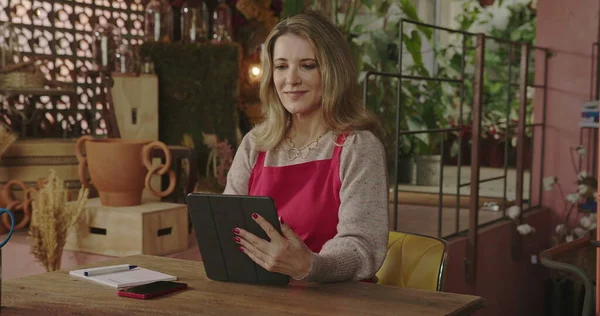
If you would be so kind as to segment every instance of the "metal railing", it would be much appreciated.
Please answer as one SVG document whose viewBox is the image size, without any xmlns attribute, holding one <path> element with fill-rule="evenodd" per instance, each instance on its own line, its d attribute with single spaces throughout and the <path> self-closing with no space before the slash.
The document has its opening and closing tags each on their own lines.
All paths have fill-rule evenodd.
<svg viewBox="0 0 600 316">
<path fill-rule="evenodd" d="M 458 137 L 457 170 L 456 191 L 455 232 L 446 236 L 442 236 L 444 161 L 444 141 L 439 142 L 442 155 L 440 162 L 440 177 L 437 213 L 437 231 L 438 237 L 448 238 L 467 235 L 467 245 L 465 263 L 465 278 L 470 282 L 475 281 L 478 231 L 479 227 L 506 220 L 509 142 L 505 140 L 504 149 L 504 162 L 503 175 L 481 179 L 480 174 L 482 110 L 485 104 L 484 97 L 484 80 L 486 40 L 491 40 L 509 47 L 509 58 L 517 48 L 520 52 L 519 83 L 512 82 L 513 68 L 512 63 L 508 62 L 508 70 L 506 114 L 506 127 L 507 135 L 512 128 L 517 127 L 516 180 L 515 204 L 523 210 L 515 221 L 517 225 L 521 223 L 522 214 L 541 205 L 544 155 L 547 84 L 547 65 L 550 54 L 548 49 L 531 45 L 464 31 L 447 28 L 416 21 L 402 19 L 399 26 L 400 30 L 398 62 L 399 73 L 367 72 L 364 84 L 363 102 L 367 104 L 370 78 L 376 77 L 397 78 L 396 115 L 393 181 L 394 229 L 397 229 L 398 219 L 399 186 L 398 182 L 400 139 L 408 135 L 427 134 L 441 134 L 446 137 L 449 133 L 461 131 L 466 126 L 463 120 L 465 96 L 466 68 L 465 56 L 468 49 L 475 49 L 475 65 L 473 91 L 471 138 L 471 169 L 470 182 L 461 183 L 461 170 L 463 159 L 460 148 L 463 148 L 463 137 Z M 462 35 L 462 57 L 459 78 L 442 78 L 419 76 L 403 73 L 404 24 L 409 24 Z M 460 102 L 457 126 L 449 128 L 440 127 L 436 129 L 430 129 L 414 131 L 400 129 L 400 123 L 403 116 L 402 109 L 403 102 L 402 83 L 409 80 L 444 82 L 459 85 L 459 98 Z M 480 195 L 479 190 L 480 183 L 503 180 L 502 218 L 480 225 L 478 220 Z M 536 137 L 536 129 L 541 129 L 539 155 L 539 164 L 534 164 L 534 149 L 532 145 L 528 158 L 532 165 L 529 180 L 528 206 L 524 208 L 524 187 L 525 137 L 527 128 L 531 130 L 531 143 Z M 541 107 L 541 122 L 526 124 L 527 110 L 527 87 L 543 90 Z M 537 84 L 528 80 L 531 55 L 532 50 L 543 53 L 543 83 Z M 469 228 L 461 230 L 460 224 L 461 192 L 460 187 L 470 186 Z M 519 119 L 516 125 L 510 123 L 511 90 L 514 86 L 519 86 Z M 539 182 L 538 203 L 533 205 L 532 187 L 534 175 L 533 170 L 534 165 L 539 168 L 538 172 Z M 515 229 L 512 239 L 513 258 L 520 252 L 520 238 Z M 467 37 L 472 37 L 476 39 L 475 47 L 467 47 Z"/>
</svg>

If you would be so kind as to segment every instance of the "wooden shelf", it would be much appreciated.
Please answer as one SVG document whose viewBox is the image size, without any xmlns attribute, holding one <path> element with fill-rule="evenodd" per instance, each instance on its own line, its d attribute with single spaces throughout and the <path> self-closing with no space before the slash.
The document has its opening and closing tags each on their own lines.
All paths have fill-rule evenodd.
<svg viewBox="0 0 600 316">
<path fill-rule="evenodd" d="M 77 96 L 76 90 L 67 88 L 63 89 L 56 89 L 34 88 L 12 88 L 10 89 L 0 89 L 0 94 L 7 95 L 22 95 L 45 96 L 60 96 L 64 95 L 73 96 Z"/>
</svg>

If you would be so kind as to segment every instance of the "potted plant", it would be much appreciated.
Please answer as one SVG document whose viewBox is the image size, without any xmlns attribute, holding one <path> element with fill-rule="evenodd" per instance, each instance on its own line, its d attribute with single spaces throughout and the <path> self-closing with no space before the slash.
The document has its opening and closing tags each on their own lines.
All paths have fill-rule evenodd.
<svg viewBox="0 0 600 316">
<path fill-rule="evenodd" d="M 364 85 L 367 71 L 394 73 L 398 72 L 398 49 L 397 45 L 399 20 L 403 17 L 407 17 L 413 20 L 419 20 L 414 7 L 409 1 L 404 0 L 376 3 L 370 1 L 362 0 L 345 5 L 336 1 L 314 1 L 310 8 L 319 10 L 332 16 L 332 21 L 346 37 L 357 60 L 361 73 L 359 77 L 359 84 Z M 366 100 L 366 106 L 380 118 L 383 131 L 383 142 L 386 149 L 388 168 L 390 180 L 394 179 L 396 144 L 397 139 L 396 130 L 396 125 L 398 82 L 397 78 L 374 76 L 369 78 Z M 413 183 L 413 157 L 419 142 L 419 136 L 411 135 L 400 135 L 398 142 L 398 174 L 396 174 L 399 183 Z M 400 121 L 398 127 L 400 131 L 423 129 L 417 122 L 410 120 L 416 113 L 414 98 L 418 87 L 417 83 L 404 81 L 401 88 L 402 97 Z M 430 39 L 432 31 L 423 28 L 417 36 L 412 33 L 408 44 L 422 67 L 420 47 L 420 34 Z M 361 19 L 355 19 L 358 12 L 364 13 Z"/>
<path fill-rule="evenodd" d="M 444 151 L 444 156 L 445 164 L 452 165 L 458 165 L 458 153 L 461 152 L 460 166 L 470 165 L 471 161 L 471 150 L 472 128 L 472 124 L 470 116 L 470 109 L 464 106 L 463 107 L 463 119 L 461 124 L 460 117 L 460 101 L 454 101 L 453 103 L 449 104 L 447 121 L 450 128 L 454 128 L 457 130 L 450 132 L 446 141 Z"/>
<path fill-rule="evenodd" d="M 575 190 L 565 195 L 562 187 L 558 181 L 557 177 L 551 176 L 544 179 L 543 187 L 546 191 L 550 191 L 556 185 L 564 201 L 564 208 L 562 212 L 562 220 L 555 230 L 556 234 L 553 239 L 555 245 L 571 241 L 576 238 L 582 237 L 588 234 L 595 233 L 596 224 L 598 180 L 594 175 L 587 172 L 576 167 L 575 156 L 582 157 L 586 155 L 586 149 L 580 145 L 575 148 L 571 147 L 570 152 L 571 162 L 577 177 Z"/>
<path fill-rule="evenodd" d="M 561 263 L 583 271 L 585 275 L 594 276 L 596 269 L 596 247 L 590 246 L 575 247 L 585 238 L 596 241 L 597 213 L 596 207 L 598 183 L 597 178 L 593 175 L 576 167 L 575 156 L 580 158 L 586 155 L 586 150 L 583 146 L 569 147 L 571 162 L 577 177 L 574 188 L 570 193 L 566 194 L 556 176 L 547 177 L 543 179 L 543 186 L 545 191 L 551 191 L 556 186 L 565 206 L 559 216 L 559 223 L 555 228 L 552 238 L 552 249 L 558 249 L 559 244 L 562 249 L 561 253 L 556 255 Z M 573 274 L 554 267 L 545 282 L 546 301 L 550 302 L 549 307 L 556 310 L 558 306 L 567 306 L 581 300 L 579 295 L 581 284 L 578 278 L 573 280 Z"/>
<path fill-rule="evenodd" d="M 441 83 L 429 81 L 423 84 L 414 99 L 417 104 L 414 107 L 416 114 L 406 119 L 412 123 L 414 129 L 423 130 L 434 130 L 448 127 L 448 102 L 445 101 L 449 95 L 445 93 Z M 442 159 L 441 144 L 448 138 L 449 134 L 438 132 L 429 132 L 427 133 L 417 134 L 418 143 L 415 152 L 416 185 L 435 186 L 439 185 Z M 424 68 L 421 72 L 425 72 Z M 425 73 L 422 75 L 429 75 Z"/>
</svg>

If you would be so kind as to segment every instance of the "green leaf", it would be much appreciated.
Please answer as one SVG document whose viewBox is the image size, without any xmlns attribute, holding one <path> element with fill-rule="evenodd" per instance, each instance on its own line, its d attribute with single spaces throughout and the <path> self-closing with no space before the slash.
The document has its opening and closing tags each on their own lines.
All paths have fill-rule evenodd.
<svg viewBox="0 0 600 316">
<path fill-rule="evenodd" d="M 361 3 L 366 6 L 366 7 L 370 9 L 374 4 L 373 0 L 361 0 Z"/>
<path fill-rule="evenodd" d="M 351 33 L 355 34 L 359 34 L 363 32 L 364 25 L 360 24 L 353 26 L 352 30 L 351 28 Z"/>
<path fill-rule="evenodd" d="M 421 21 L 416 10 L 416 9 L 409 0 L 401 0 L 401 6 L 400 4 L 401 9 L 406 15 L 410 20 L 419 21 Z M 433 30 L 432 28 L 421 26 L 417 26 L 418 29 L 424 34 L 425 34 L 428 39 L 432 39 Z"/>
<path fill-rule="evenodd" d="M 402 36 L 404 44 L 411 55 L 416 66 L 422 66 L 423 64 L 421 52 L 422 42 L 419 33 L 415 30 L 413 30 L 410 36 L 406 35 Z"/>
<path fill-rule="evenodd" d="M 387 71 L 387 69 L 383 69 L 384 62 L 388 60 L 388 44 L 390 41 L 386 33 L 382 31 L 377 31 L 372 33 L 372 43 L 375 51 L 370 51 L 375 55 L 369 55 L 373 60 L 373 62 L 379 66 L 377 70 L 382 71 Z"/>
<path fill-rule="evenodd" d="M 388 12 L 389 8 L 392 5 L 388 2 L 390 1 L 383 1 L 377 10 L 378 14 L 380 15 L 384 15 Z"/>
<path fill-rule="evenodd" d="M 302 12 L 304 8 L 304 4 L 303 1 L 299 0 L 284 0 L 283 3 L 283 14 L 284 18 L 289 17 Z"/>
<path fill-rule="evenodd" d="M 408 117 L 407 120 L 408 131 L 417 131 L 426 130 L 427 128 L 418 118 L 414 117 Z M 419 133 L 414 135 L 414 136 L 425 144 L 429 144 L 429 140 L 428 133 Z"/>
</svg>

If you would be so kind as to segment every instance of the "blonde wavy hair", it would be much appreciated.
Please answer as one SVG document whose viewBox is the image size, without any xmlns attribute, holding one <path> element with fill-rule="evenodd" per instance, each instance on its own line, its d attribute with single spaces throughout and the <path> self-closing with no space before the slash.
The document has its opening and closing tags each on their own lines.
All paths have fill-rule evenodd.
<svg viewBox="0 0 600 316">
<path fill-rule="evenodd" d="M 362 103 L 358 81 L 358 70 L 349 46 L 341 32 L 324 17 L 316 13 L 302 13 L 288 18 L 278 23 L 269 35 L 266 41 L 262 59 L 263 74 L 260 86 L 260 99 L 262 103 L 263 119 L 252 131 L 252 137 L 257 147 L 261 150 L 269 150 L 274 148 L 284 139 L 291 120 L 291 114 L 285 109 L 278 96 L 273 80 L 273 55 L 275 43 L 280 36 L 290 34 L 306 38 L 314 50 L 321 76 L 323 119 L 329 130 L 339 134 L 359 130 L 369 130 L 380 138 L 380 124 L 374 115 L 368 111 Z"/>
</svg>

